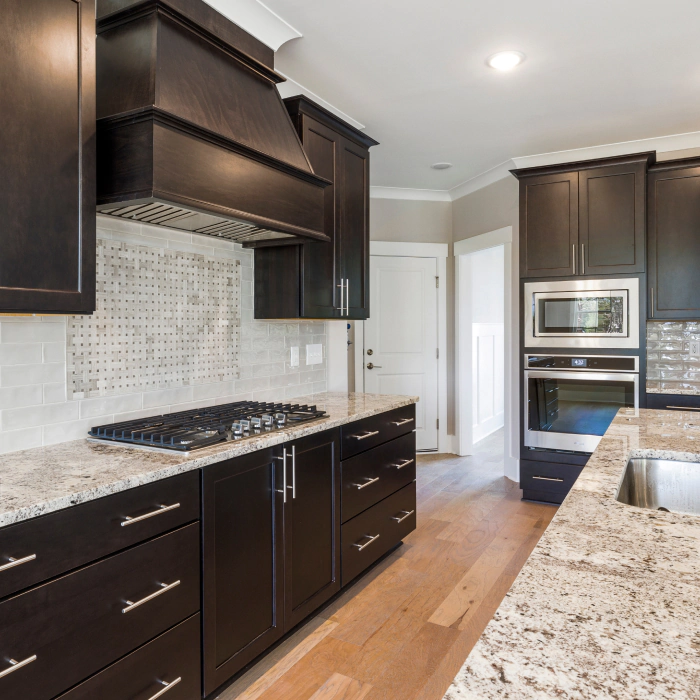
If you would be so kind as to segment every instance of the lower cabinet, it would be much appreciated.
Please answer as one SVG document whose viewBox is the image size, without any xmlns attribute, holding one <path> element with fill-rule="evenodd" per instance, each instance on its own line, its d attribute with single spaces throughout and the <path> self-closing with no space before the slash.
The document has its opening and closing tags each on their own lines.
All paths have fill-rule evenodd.
<svg viewBox="0 0 700 700">
<path fill-rule="evenodd" d="M 700 395 L 685 395 L 663 394 L 647 393 L 647 408 L 661 410 L 675 410 L 700 411 Z"/>
<path fill-rule="evenodd" d="M 521 460 L 520 467 L 520 487 L 523 491 L 523 499 L 558 504 L 562 504 L 584 467 L 575 465 L 550 462 L 541 462 Z"/>
</svg>

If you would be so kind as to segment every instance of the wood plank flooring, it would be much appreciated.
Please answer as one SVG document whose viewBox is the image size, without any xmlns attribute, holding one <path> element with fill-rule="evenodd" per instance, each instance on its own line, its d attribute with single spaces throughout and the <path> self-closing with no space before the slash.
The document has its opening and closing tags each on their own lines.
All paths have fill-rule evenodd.
<svg viewBox="0 0 700 700">
<path fill-rule="evenodd" d="M 501 430 L 478 444 L 475 455 L 465 458 L 446 455 L 419 456 L 417 473 L 418 527 L 400 547 L 223 692 L 218 700 L 440 700 L 486 626 L 556 511 L 556 507 L 522 502 L 518 486 L 503 477 L 503 438 Z"/>
</svg>

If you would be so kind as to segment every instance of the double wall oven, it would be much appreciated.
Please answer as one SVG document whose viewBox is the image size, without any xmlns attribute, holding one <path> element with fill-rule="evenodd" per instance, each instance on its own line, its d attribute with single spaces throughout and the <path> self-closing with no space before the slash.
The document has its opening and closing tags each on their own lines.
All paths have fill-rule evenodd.
<svg viewBox="0 0 700 700">
<path fill-rule="evenodd" d="M 639 408 L 639 356 L 627 353 L 640 347 L 639 324 L 639 280 L 635 278 L 536 282 L 524 284 L 524 446 L 531 449 L 560 451 L 586 454 L 593 452 L 619 408 Z M 588 350 L 604 351 L 599 353 L 587 353 Z M 547 348 L 546 352 L 537 352 L 538 348 Z"/>
</svg>

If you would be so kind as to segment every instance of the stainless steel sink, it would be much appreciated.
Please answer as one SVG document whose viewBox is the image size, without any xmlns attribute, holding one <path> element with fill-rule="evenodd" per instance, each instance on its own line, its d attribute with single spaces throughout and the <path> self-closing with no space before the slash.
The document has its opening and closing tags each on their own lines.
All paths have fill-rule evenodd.
<svg viewBox="0 0 700 700">
<path fill-rule="evenodd" d="M 687 514 L 700 515 L 700 463 L 656 459 L 634 458 L 629 460 L 621 483 L 615 498 L 620 502 L 638 507 Z"/>
</svg>

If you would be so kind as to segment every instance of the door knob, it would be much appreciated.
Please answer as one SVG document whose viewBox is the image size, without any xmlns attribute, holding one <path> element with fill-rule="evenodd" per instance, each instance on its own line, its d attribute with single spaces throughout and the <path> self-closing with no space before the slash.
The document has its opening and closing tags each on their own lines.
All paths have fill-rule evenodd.
<svg viewBox="0 0 700 700">
<path fill-rule="evenodd" d="M 373 356 L 373 351 L 372 349 L 368 349 L 367 351 L 367 355 L 371 356 L 372 354 Z"/>
<path fill-rule="evenodd" d="M 370 370 L 376 368 L 382 368 L 381 366 L 375 365 L 371 362 L 366 365 L 366 368 Z"/>
</svg>

